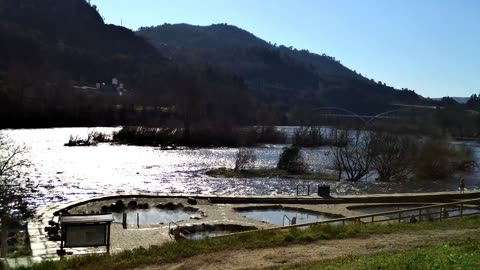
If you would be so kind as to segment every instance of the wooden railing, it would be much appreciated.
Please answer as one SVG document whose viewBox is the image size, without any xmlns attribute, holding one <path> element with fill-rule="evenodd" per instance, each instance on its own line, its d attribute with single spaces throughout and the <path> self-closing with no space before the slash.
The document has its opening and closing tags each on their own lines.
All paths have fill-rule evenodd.
<svg viewBox="0 0 480 270">
<path fill-rule="evenodd" d="M 480 214 L 480 209 L 478 205 L 480 203 L 480 199 L 473 199 L 471 200 L 465 200 L 451 203 L 437 204 L 428 206 L 405 209 L 358 216 L 332 219 L 316 222 L 299 224 L 272 228 L 262 229 L 259 231 L 266 231 L 283 230 L 293 228 L 307 227 L 317 225 L 333 224 L 334 225 L 343 225 L 355 223 L 367 224 L 368 223 L 409 222 L 413 223 L 421 221 L 439 221 L 452 218 L 461 218 L 467 216 L 476 215 Z M 248 232 L 242 232 L 227 235 L 234 235 L 248 233 Z"/>
</svg>

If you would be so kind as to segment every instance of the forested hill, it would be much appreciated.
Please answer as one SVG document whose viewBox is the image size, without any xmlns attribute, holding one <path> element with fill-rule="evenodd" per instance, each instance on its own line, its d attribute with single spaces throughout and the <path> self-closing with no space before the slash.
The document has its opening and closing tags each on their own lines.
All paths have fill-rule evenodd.
<svg viewBox="0 0 480 270">
<path fill-rule="evenodd" d="M 127 28 L 105 24 L 97 7 L 84 0 L 0 0 L 0 127 L 91 126 L 99 125 L 146 124 L 157 125 L 167 123 L 175 125 L 198 123 L 208 124 L 214 122 L 253 123 L 252 99 L 246 93 L 243 81 L 236 77 L 223 75 L 202 65 L 188 65 L 167 59 L 145 40 Z M 112 84 L 113 78 L 117 78 L 125 89 L 120 93 Z M 106 85 L 96 90 L 97 82 Z"/>
<path fill-rule="evenodd" d="M 388 86 L 383 83 L 368 79 L 344 66 L 332 56 L 311 53 L 306 50 L 299 50 L 289 47 L 273 45 L 238 27 L 224 24 L 217 24 L 209 26 L 196 26 L 185 24 L 166 24 L 155 27 L 143 27 L 138 30 L 137 34 L 147 39 L 163 54 L 176 61 L 182 61 L 192 63 L 203 63 L 227 73 L 236 75 L 245 79 L 252 94 L 256 97 L 258 102 L 283 111 L 293 110 L 324 106 L 337 106 L 350 109 L 358 113 L 375 113 L 389 109 L 391 103 L 406 103 L 415 104 L 422 103 L 423 99 L 412 91 L 406 89 L 398 90 Z"/>
<path fill-rule="evenodd" d="M 106 25 L 98 12 L 96 7 L 83 0 L 2 0 L 3 4 L 3 8 L 2 19 L 9 22 L 14 23 L 26 29 L 30 29 L 43 36 L 46 40 L 67 46 L 81 48 L 113 54 L 120 53 L 137 55 L 155 55 L 154 48 L 144 40 L 135 36 L 131 30 L 113 25 Z"/>
<path fill-rule="evenodd" d="M 271 49 L 276 49 L 294 59 L 305 63 L 314 67 L 319 74 L 350 78 L 360 78 L 362 77 L 342 65 L 333 57 L 311 53 L 306 50 L 297 50 L 290 47 L 281 46 L 277 47 L 259 38 L 247 31 L 232 25 L 224 24 L 215 24 L 208 26 L 197 26 L 186 24 L 165 24 L 157 27 L 143 27 L 139 29 L 138 34 L 148 39 L 153 45 L 161 50 L 173 48 L 180 50 L 185 49 L 189 50 L 196 49 L 210 50 L 227 49 L 235 50 L 256 47 Z"/>
</svg>

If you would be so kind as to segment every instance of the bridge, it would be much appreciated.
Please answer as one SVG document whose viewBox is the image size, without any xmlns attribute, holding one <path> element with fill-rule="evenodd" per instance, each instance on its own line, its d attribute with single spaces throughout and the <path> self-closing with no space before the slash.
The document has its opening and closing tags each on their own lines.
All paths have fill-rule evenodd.
<svg viewBox="0 0 480 270">
<path fill-rule="evenodd" d="M 413 111 L 418 109 L 425 110 L 433 110 L 438 109 L 438 107 L 430 106 L 421 106 L 397 104 L 393 104 L 391 105 L 403 107 L 401 108 L 383 112 L 375 115 L 360 115 L 354 112 L 344 108 L 336 107 L 318 107 L 311 110 L 314 115 L 328 117 L 357 119 L 361 121 L 366 125 L 370 124 L 376 120 L 397 120 L 406 119 L 407 113 L 410 118 L 416 115 Z"/>
</svg>

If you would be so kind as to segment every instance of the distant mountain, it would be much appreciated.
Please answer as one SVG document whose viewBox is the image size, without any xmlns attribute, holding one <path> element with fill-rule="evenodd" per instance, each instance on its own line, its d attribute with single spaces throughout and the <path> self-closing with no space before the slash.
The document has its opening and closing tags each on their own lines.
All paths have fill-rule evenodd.
<svg viewBox="0 0 480 270">
<path fill-rule="evenodd" d="M 209 26 L 196 26 L 185 24 L 165 24 L 157 27 L 141 27 L 136 34 L 145 38 L 164 55 L 175 61 L 204 64 L 223 72 L 243 78 L 251 91 L 259 103 L 274 107 L 281 111 L 307 110 L 311 108 L 323 106 L 336 106 L 349 109 L 359 113 L 376 113 L 390 109 L 390 104 L 399 103 L 409 103 L 413 104 L 422 103 L 424 99 L 408 89 L 398 90 L 362 76 L 344 66 L 333 57 L 311 53 L 307 51 L 273 45 L 238 27 L 224 24 L 216 24 Z"/>
</svg>

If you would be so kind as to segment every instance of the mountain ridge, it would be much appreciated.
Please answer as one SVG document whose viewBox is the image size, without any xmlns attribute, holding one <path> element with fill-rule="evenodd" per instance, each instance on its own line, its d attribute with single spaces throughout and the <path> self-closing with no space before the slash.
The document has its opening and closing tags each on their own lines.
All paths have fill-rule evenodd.
<svg viewBox="0 0 480 270">
<path fill-rule="evenodd" d="M 311 53 L 307 50 L 298 50 L 291 47 L 273 45 L 247 31 L 235 26 L 224 24 L 215 24 L 208 26 L 198 26 L 186 24 L 163 24 L 163 25 L 139 28 L 136 33 L 146 39 L 164 55 L 176 61 L 200 63 L 243 78 L 254 96 L 259 100 L 275 106 L 280 110 L 295 110 L 301 107 L 310 108 L 328 105 L 333 105 L 350 109 L 359 113 L 377 113 L 390 109 L 390 104 L 402 102 L 419 103 L 426 101 L 413 91 L 406 89 L 399 90 L 379 82 L 364 77 L 346 67 L 333 57 Z M 347 98 L 351 100 L 341 100 Z"/>
</svg>

